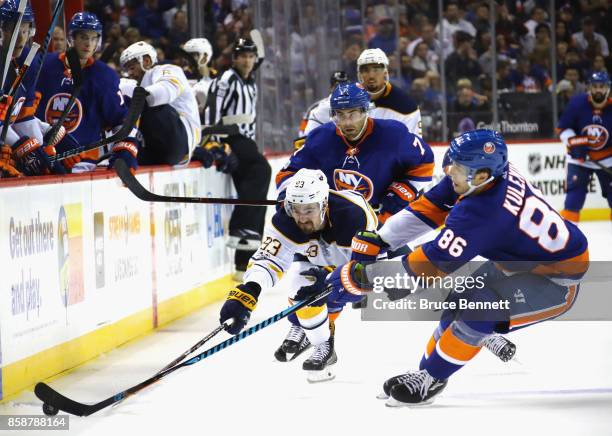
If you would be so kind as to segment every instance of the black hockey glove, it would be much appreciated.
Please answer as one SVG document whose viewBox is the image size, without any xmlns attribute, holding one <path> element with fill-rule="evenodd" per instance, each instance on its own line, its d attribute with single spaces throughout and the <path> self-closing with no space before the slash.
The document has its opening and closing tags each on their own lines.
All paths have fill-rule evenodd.
<svg viewBox="0 0 612 436">
<path fill-rule="evenodd" d="M 228 295 L 226 301 L 222 307 L 220 313 L 220 323 L 223 324 L 227 321 L 232 321 L 226 328 L 227 332 L 233 335 L 237 334 L 245 327 L 249 320 L 251 312 L 255 309 L 261 289 L 260 285 L 254 282 L 249 282 L 236 286 Z"/>
</svg>

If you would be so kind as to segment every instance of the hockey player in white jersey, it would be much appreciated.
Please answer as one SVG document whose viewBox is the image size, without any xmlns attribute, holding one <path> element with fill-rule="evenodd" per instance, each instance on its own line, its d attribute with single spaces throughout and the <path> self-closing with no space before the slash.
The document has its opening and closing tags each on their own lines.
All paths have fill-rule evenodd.
<svg viewBox="0 0 612 436">
<path fill-rule="evenodd" d="M 197 64 L 199 75 L 202 79 L 196 80 L 192 84 L 192 88 L 195 94 L 198 104 L 198 108 L 201 113 L 205 109 L 206 102 L 209 88 L 216 74 L 216 70 L 208 66 L 213 54 L 213 50 L 209 41 L 205 38 L 194 38 L 189 40 L 184 44 L 183 48 L 186 52 L 191 54 L 194 58 Z"/>
<path fill-rule="evenodd" d="M 389 82 L 389 74 L 388 69 L 389 61 L 385 53 L 380 48 L 363 50 L 357 61 L 358 75 L 359 81 L 369 93 L 372 104 L 369 114 L 370 117 L 380 119 L 393 119 L 401 122 L 406 125 L 410 133 L 422 137 L 421 113 L 419 108 L 409 95 Z M 320 104 L 309 113 L 309 120 L 317 120 L 308 124 L 304 130 L 305 136 L 314 128 L 331 120 L 329 104 Z M 295 141 L 296 148 L 304 142 L 299 139 Z"/>
<path fill-rule="evenodd" d="M 136 169 L 138 165 L 167 164 L 181 164 L 189 162 L 192 151 L 201 140 L 201 127 L 197 103 L 194 93 L 181 67 L 168 64 L 158 65 L 156 50 L 148 43 L 141 41 L 128 46 L 121 54 L 120 59 L 121 66 L 133 80 L 129 82 L 123 81 L 120 86 L 125 95 L 131 96 L 134 88 L 138 84 L 148 92 L 145 108 L 140 118 L 139 128 L 144 139 L 142 146 L 127 150 L 121 150 L 122 158 L 130 165 L 131 169 Z"/>
<path fill-rule="evenodd" d="M 361 230 L 374 230 L 377 226 L 376 215 L 363 197 L 355 192 L 330 190 L 324 173 L 320 170 L 302 169 L 297 172 L 288 186 L 284 206 L 277 211 L 265 229 L 262 244 L 252 257 L 242 283 L 230 292 L 220 314 L 220 323 L 233 320 L 227 329 L 230 334 L 237 334 L 245 327 L 263 289 L 272 288 L 286 272 L 285 284 L 290 291 L 290 301 L 301 300 L 308 286 L 320 286 L 328 272 L 318 267 L 328 267 L 346 262 L 351 258 L 351 241 L 354 234 Z M 343 305 L 321 301 L 301 309 L 289 317 L 292 327 L 287 337 L 274 355 L 280 361 L 291 360 L 311 345 L 315 346 L 313 354 L 303 364 L 303 369 L 309 372 L 308 381 L 324 381 L 333 377 L 328 368 L 336 362 L 334 347 L 333 324 Z M 316 277 L 315 284 L 309 278 Z"/>
</svg>

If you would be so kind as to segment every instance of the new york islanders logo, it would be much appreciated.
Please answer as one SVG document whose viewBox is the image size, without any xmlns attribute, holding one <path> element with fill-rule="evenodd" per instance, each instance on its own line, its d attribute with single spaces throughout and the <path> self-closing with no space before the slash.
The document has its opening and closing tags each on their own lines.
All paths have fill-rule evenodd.
<svg viewBox="0 0 612 436">
<path fill-rule="evenodd" d="M 57 93 L 50 98 L 45 109 L 45 121 L 52 125 L 57 121 L 68 104 L 70 99 L 70 94 L 66 93 Z M 69 134 L 70 133 L 77 129 L 81 121 L 83 113 L 81 103 L 77 97 L 63 124 Z"/>
<path fill-rule="evenodd" d="M 341 169 L 335 169 L 333 177 L 334 181 L 335 190 L 352 190 L 357 192 L 363 196 L 368 201 L 370 200 L 373 194 L 373 184 L 370 178 L 356 171 Z"/>
<path fill-rule="evenodd" d="M 604 126 L 596 124 L 591 124 L 586 126 L 582 130 L 582 135 L 589 137 L 589 148 L 592 150 L 599 150 L 603 148 L 607 143 L 609 138 L 609 132 Z"/>
<path fill-rule="evenodd" d="M 495 149 L 496 148 L 494 143 L 492 142 L 486 142 L 483 147 L 483 151 L 487 154 L 490 154 L 494 153 Z"/>
</svg>

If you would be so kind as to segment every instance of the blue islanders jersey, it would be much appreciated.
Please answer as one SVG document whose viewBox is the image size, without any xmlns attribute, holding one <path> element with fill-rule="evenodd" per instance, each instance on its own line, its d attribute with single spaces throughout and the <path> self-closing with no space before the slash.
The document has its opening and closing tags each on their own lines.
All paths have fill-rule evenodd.
<svg viewBox="0 0 612 436">
<path fill-rule="evenodd" d="M 609 98 L 605 106 L 601 109 L 594 108 L 591 102 L 591 96 L 587 93 L 583 93 L 575 96 L 570 100 L 559 121 L 558 126 L 559 130 L 571 129 L 579 136 L 587 136 L 592 137 L 589 146 L 589 157 L 591 160 L 598 161 L 607 166 L 612 165 L 612 143 L 610 137 L 612 133 L 612 98 Z M 574 162 L 572 159 L 572 163 L 580 164 L 580 162 Z"/>
<path fill-rule="evenodd" d="M 291 177 L 301 168 L 320 169 L 325 173 L 331 189 L 338 190 L 352 190 L 358 192 L 375 208 L 379 205 L 388 188 L 395 182 L 399 182 L 412 192 L 407 193 L 406 197 L 414 197 L 431 182 L 434 164 L 433 152 L 429 146 L 419 137 L 409 132 L 406 126 L 398 121 L 368 118 L 365 133 L 356 143 L 350 143 L 336 127 L 333 122 L 324 124 L 311 131 L 303 146 L 294 152 L 289 161 L 276 177 L 276 183 L 279 191 L 283 190 Z"/>
<path fill-rule="evenodd" d="M 351 244 L 353 236 L 360 230 L 367 230 L 374 231 L 377 226 L 377 219 L 372 209 L 362 196 L 353 192 L 330 190 L 326 218 L 326 225 L 322 230 L 311 234 L 304 233 L 296 224 L 294 219 L 288 215 L 283 208 L 279 209 L 272 218 L 271 224 L 265 228 L 261 246 L 252 257 L 244 277 L 244 282 L 255 281 L 263 288 L 272 287 L 286 271 L 294 260 L 294 255 L 298 253 L 314 265 L 323 266 L 339 265 L 348 262 L 351 258 Z"/>
<path fill-rule="evenodd" d="M 82 86 L 74 105 L 63 124 L 67 131 L 81 144 L 88 144 L 98 141 L 102 136 L 104 131 L 122 124 L 127 110 L 123 97 L 119 89 L 119 78 L 116 72 L 102 62 L 90 59 L 82 71 Z M 36 113 L 37 117 L 50 124 L 54 124 L 66 106 L 73 88 L 73 81 L 68 69 L 64 53 L 50 53 L 44 61 L 43 70 L 37 85 L 37 90 L 40 100 Z"/>
<path fill-rule="evenodd" d="M 445 177 L 434 187 L 387 222 L 379 232 L 381 237 L 393 247 L 395 239 L 401 236 L 405 239 L 407 233 L 420 233 L 444 225 L 444 227 L 433 241 L 424 244 L 405 258 L 405 266 L 414 273 L 429 276 L 441 276 L 451 273 L 476 256 L 481 256 L 495 262 L 504 270 L 516 272 L 534 272 L 564 283 L 580 280 L 588 268 L 588 246 L 586 238 L 574 224 L 562 218 L 544 199 L 541 193 L 510 165 L 506 176 L 498 178 L 480 193 L 462 197 L 455 193 L 450 177 Z"/>
<path fill-rule="evenodd" d="M 35 110 L 35 86 L 34 88 L 35 72 L 37 71 L 40 60 L 40 56 L 36 56 L 30 66 L 20 85 L 17 89 L 13 97 L 14 107 L 11 115 L 13 124 L 15 122 L 26 121 L 34 118 Z M 16 73 L 22 65 L 30 50 L 30 47 L 24 47 L 19 57 L 10 61 L 7 77 L 3 89 L 3 94 L 7 94 L 16 77 Z M 2 120 L 0 120 L 0 125 L 2 124 Z"/>
</svg>

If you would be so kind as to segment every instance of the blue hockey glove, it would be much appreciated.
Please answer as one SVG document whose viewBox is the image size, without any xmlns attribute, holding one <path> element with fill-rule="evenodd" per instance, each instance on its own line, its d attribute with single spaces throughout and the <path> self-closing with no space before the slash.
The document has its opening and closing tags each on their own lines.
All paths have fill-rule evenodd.
<svg viewBox="0 0 612 436">
<path fill-rule="evenodd" d="M 122 159 L 127 165 L 133 175 L 138 168 L 138 163 L 137 159 L 138 151 L 138 140 L 135 138 L 129 137 L 124 140 L 115 143 L 111 150 L 111 156 L 109 160 L 109 169 L 113 168 L 115 160 Z"/>
<path fill-rule="evenodd" d="M 232 319 L 232 323 L 226 327 L 226 331 L 233 335 L 238 334 L 246 325 L 250 318 L 251 312 L 255 309 L 261 289 L 260 285 L 254 282 L 249 282 L 236 286 L 228 295 L 225 302 L 220 311 L 220 323 L 222 324 Z"/>
<path fill-rule="evenodd" d="M 326 282 L 333 289 L 328 297 L 328 301 L 339 303 L 344 303 L 353 302 L 361 300 L 366 293 L 372 290 L 372 286 L 368 282 L 365 274 L 364 267 L 361 263 L 352 260 L 348 263 L 338 267 L 331 273 Z"/>
<path fill-rule="evenodd" d="M 379 220 L 383 223 L 390 217 L 407 206 L 409 202 L 414 200 L 416 198 L 416 194 L 412 188 L 408 184 L 400 182 L 393 182 L 389 187 L 386 194 L 381 201 L 381 207 L 379 213 Z"/>
<path fill-rule="evenodd" d="M 35 138 L 31 138 L 24 136 L 14 143 L 12 147 L 13 155 L 17 164 L 17 169 L 28 176 L 51 174 L 52 166 L 48 156 L 55 155 L 55 149 L 51 146 L 47 147 L 43 147 L 41 143 Z"/>
<path fill-rule="evenodd" d="M 568 143 L 567 150 L 569 155 L 573 158 L 579 160 L 584 161 L 586 160 L 589 147 L 589 136 L 575 136 L 568 139 Z"/>
<path fill-rule="evenodd" d="M 192 154 L 191 160 L 200 162 L 204 168 L 210 168 L 214 162 L 214 157 L 210 151 L 203 147 L 200 146 L 195 148 Z"/>
<path fill-rule="evenodd" d="M 332 270 L 332 268 L 326 267 L 314 267 L 300 273 L 301 276 L 312 278 L 313 284 L 301 287 L 296 294 L 294 299 L 300 301 L 306 300 L 312 296 L 318 294 L 324 290 L 326 286 L 326 279 Z M 310 306 L 322 306 L 326 301 L 327 296 L 311 303 Z"/>
</svg>

